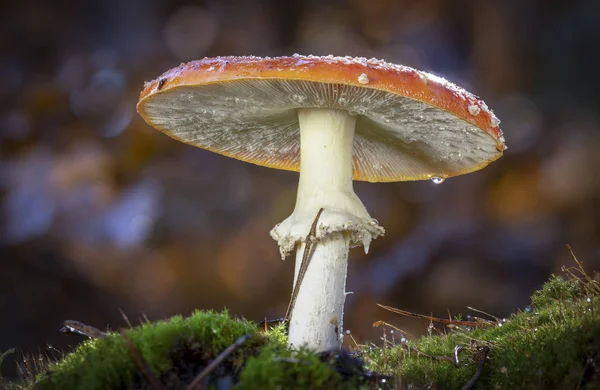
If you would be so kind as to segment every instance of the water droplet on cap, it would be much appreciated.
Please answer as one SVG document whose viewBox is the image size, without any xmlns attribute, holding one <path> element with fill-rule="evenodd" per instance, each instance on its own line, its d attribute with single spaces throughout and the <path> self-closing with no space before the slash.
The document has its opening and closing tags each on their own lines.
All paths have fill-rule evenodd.
<svg viewBox="0 0 600 390">
<path fill-rule="evenodd" d="M 440 184 L 444 182 L 445 180 L 444 178 L 438 177 L 432 177 L 431 180 L 434 184 Z"/>
</svg>

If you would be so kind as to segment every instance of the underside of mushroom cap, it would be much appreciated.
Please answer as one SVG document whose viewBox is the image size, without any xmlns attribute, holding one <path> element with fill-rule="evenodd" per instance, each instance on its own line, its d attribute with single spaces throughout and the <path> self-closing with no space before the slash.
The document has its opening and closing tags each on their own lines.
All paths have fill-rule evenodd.
<svg viewBox="0 0 600 390">
<path fill-rule="evenodd" d="M 480 99 L 442 78 L 406 67 L 363 58 L 299 56 L 290 57 L 267 58 L 247 57 L 229 57 L 209 58 L 182 65 L 169 71 L 146 86 L 141 95 L 138 110 L 148 123 L 172 137 L 186 143 L 241 160 L 274 168 L 297 171 L 299 167 L 299 132 L 297 110 L 301 108 L 329 108 L 348 111 L 357 115 L 355 139 L 353 147 L 353 179 L 375 182 L 415 180 L 450 177 L 478 170 L 500 157 L 505 147 L 498 120 Z"/>
</svg>

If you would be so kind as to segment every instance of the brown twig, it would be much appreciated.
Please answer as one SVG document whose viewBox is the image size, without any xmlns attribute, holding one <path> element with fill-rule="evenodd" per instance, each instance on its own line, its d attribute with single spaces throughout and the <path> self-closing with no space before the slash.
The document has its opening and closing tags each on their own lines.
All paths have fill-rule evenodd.
<svg viewBox="0 0 600 390">
<path fill-rule="evenodd" d="M 210 363 L 199 373 L 186 389 L 187 390 L 192 390 L 197 389 L 202 380 L 215 369 L 218 365 L 222 363 L 224 359 L 228 357 L 233 351 L 244 343 L 250 338 L 252 337 L 252 334 L 247 334 L 237 339 L 233 344 L 232 344 L 223 351 Z"/>
<path fill-rule="evenodd" d="M 427 320 L 433 322 L 441 323 L 446 325 L 463 326 L 480 327 L 488 325 L 487 323 L 475 322 L 471 321 L 455 320 L 451 320 L 414 313 L 398 309 L 388 306 L 380 304 L 376 305 L 380 307 L 391 312 L 414 318 L 426 319 Z"/>
<path fill-rule="evenodd" d="M 74 333 L 86 336 L 93 339 L 100 339 L 104 338 L 108 336 L 108 334 L 92 326 L 84 324 L 78 321 L 70 320 L 65 320 L 63 326 L 60 330 L 60 332 L 65 334 Z"/>
<path fill-rule="evenodd" d="M 162 390 L 162 387 L 159 381 L 145 361 L 142 355 L 133 342 L 129 337 L 124 329 L 120 329 L 120 333 L 125 341 L 131 355 L 139 369 L 147 381 L 154 390 Z"/>
<path fill-rule="evenodd" d="M 476 371 L 472 378 L 463 386 L 461 390 L 468 390 L 472 389 L 475 384 L 476 384 L 480 377 L 483 369 L 490 349 L 486 346 L 485 346 L 481 348 L 481 357 Z"/>
<path fill-rule="evenodd" d="M 285 316 L 285 320 L 289 320 L 295 305 L 296 301 L 300 288 L 302 282 L 306 273 L 308 266 L 310 262 L 310 257 L 312 246 L 312 238 L 316 236 L 316 230 L 318 221 L 324 209 L 322 207 L 318 212 L 312 225 L 305 239 L 305 245 L 302 259 L 297 278 L 292 294 Z"/>
</svg>

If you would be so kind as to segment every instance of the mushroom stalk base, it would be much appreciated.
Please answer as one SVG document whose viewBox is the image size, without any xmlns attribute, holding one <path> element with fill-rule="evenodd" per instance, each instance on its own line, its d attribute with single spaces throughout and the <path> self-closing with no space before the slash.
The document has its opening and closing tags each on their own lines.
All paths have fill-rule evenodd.
<svg viewBox="0 0 600 390">
<path fill-rule="evenodd" d="M 337 349 L 341 346 L 342 324 L 348 251 L 351 246 L 363 245 L 367 252 L 371 240 L 383 234 L 383 230 L 370 216 L 360 200 L 353 191 L 352 156 L 356 118 L 345 111 L 329 109 L 300 109 L 298 113 L 301 139 L 300 164 L 300 176 L 294 213 L 271 231 L 271 235 L 278 242 L 283 259 L 292 251 L 296 250 L 296 281 L 304 250 L 305 241 L 315 217 L 320 209 L 324 209 L 318 221 L 309 265 L 299 290 L 290 320 L 289 344 L 295 347 L 307 347 L 319 350 Z"/>
<path fill-rule="evenodd" d="M 312 254 L 310 265 L 307 270 L 290 319 L 289 330 L 289 344 L 294 347 L 303 346 L 308 346 L 319 351 L 328 350 L 340 347 L 342 340 L 343 310 L 345 299 L 345 288 L 349 245 L 349 241 L 341 232 L 335 232 L 326 239 L 311 247 Z M 298 274 L 306 243 L 302 243 L 296 253 L 296 262 L 295 281 L 298 281 Z M 314 288 L 307 288 L 308 282 Z"/>
</svg>

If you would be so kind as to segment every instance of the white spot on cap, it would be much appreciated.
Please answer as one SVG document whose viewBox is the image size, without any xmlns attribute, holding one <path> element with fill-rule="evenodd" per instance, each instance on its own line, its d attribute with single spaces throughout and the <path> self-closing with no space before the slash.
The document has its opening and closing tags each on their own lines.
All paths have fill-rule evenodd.
<svg viewBox="0 0 600 390">
<path fill-rule="evenodd" d="M 491 117 L 490 124 L 491 122 L 491 127 L 494 128 L 498 127 L 500 123 L 500 121 L 496 116 L 492 114 Z"/>
<path fill-rule="evenodd" d="M 472 104 L 468 106 L 468 110 L 471 115 L 476 116 L 480 113 L 481 110 L 480 107 L 474 104 Z"/>
<path fill-rule="evenodd" d="M 369 83 L 369 79 L 367 75 L 364 73 L 363 73 L 359 76 L 358 77 L 358 82 L 361 84 L 367 84 Z"/>
</svg>

